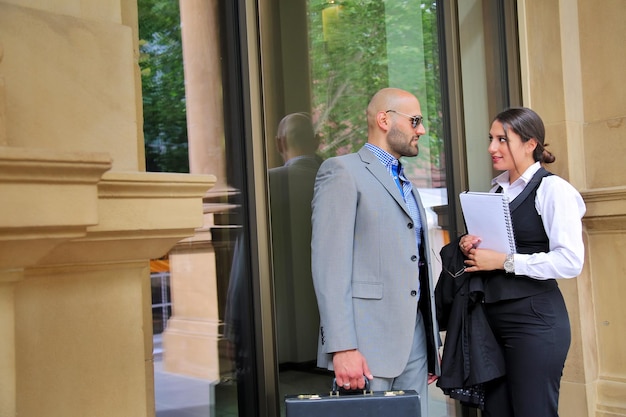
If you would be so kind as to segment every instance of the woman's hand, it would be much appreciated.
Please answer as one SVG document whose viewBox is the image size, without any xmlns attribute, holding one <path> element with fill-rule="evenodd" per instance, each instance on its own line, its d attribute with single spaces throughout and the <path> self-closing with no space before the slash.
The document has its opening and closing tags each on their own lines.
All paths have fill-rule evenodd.
<svg viewBox="0 0 626 417">
<path fill-rule="evenodd" d="M 488 271 L 504 269 L 504 263 L 506 259 L 506 254 L 486 249 L 476 249 L 474 248 L 469 250 L 467 257 L 468 259 L 463 262 L 466 264 L 465 272 Z"/>
<path fill-rule="evenodd" d="M 470 235 L 465 235 L 461 237 L 459 244 L 460 249 L 466 258 L 467 257 L 469 256 L 470 250 L 475 248 L 478 243 L 480 242 L 480 238 L 476 236 Z"/>
</svg>

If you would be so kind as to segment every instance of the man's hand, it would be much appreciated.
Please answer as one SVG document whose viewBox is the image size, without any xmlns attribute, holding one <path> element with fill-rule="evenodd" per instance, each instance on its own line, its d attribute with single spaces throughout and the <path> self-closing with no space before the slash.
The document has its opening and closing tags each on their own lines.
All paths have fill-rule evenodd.
<svg viewBox="0 0 626 417">
<path fill-rule="evenodd" d="M 365 358 L 357 349 L 337 352 L 333 353 L 333 363 L 336 381 L 337 385 L 342 387 L 345 389 L 364 389 L 365 385 L 364 376 L 371 380 L 374 378 L 370 371 Z"/>
</svg>

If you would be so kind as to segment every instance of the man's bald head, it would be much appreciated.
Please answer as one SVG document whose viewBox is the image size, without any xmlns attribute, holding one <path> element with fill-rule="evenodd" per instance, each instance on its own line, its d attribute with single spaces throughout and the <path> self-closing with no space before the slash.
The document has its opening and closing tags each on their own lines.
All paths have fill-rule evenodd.
<svg viewBox="0 0 626 417">
<path fill-rule="evenodd" d="M 417 102 L 416 96 L 404 90 L 396 88 L 385 88 L 378 91 L 372 98 L 367 108 L 368 129 L 372 129 L 376 127 L 377 123 L 376 118 L 378 112 L 383 111 L 383 112 L 391 109 L 395 109 L 413 101 Z"/>
<path fill-rule="evenodd" d="M 414 117 L 422 117 L 421 108 L 418 99 L 408 91 L 396 88 L 384 88 L 377 92 L 372 98 L 367 108 L 368 134 L 368 142 L 386 151 L 397 158 L 404 156 L 416 156 L 419 152 L 418 141 L 421 135 L 426 133 L 425 128 L 420 121 L 414 127 L 412 121 Z"/>
<path fill-rule="evenodd" d="M 314 155 L 319 146 L 319 141 L 314 131 L 313 125 L 310 116 L 305 113 L 293 113 L 284 117 L 279 123 L 276 136 L 278 149 L 285 161 L 296 156 L 305 155 Z"/>
</svg>

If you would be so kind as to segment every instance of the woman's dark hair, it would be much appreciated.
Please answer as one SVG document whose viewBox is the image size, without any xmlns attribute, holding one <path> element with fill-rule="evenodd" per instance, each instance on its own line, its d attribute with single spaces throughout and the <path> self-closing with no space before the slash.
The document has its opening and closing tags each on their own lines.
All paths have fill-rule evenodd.
<svg viewBox="0 0 626 417">
<path fill-rule="evenodd" d="M 548 151 L 544 148 L 549 145 L 544 143 L 545 137 L 545 128 L 542 120 L 538 114 L 529 108 L 523 107 L 515 107 L 504 110 L 493 119 L 500 122 L 503 126 L 505 133 L 510 129 L 521 137 L 522 142 L 526 142 L 533 138 L 536 140 L 537 144 L 533 154 L 534 160 L 544 163 L 551 163 L 555 161 L 555 157 Z"/>
</svg>

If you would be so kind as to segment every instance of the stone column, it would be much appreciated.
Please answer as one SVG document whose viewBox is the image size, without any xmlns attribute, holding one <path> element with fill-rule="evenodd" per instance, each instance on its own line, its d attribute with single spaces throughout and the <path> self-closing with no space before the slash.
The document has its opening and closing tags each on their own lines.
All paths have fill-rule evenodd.
<svg viewBox="0 0 626 417">
<path fill-rule="evenodd" d="M 179 3 L 180 7 L 187 114 L 190 172 L 196 174 L 215 174 L 218 181 L 205 198 L 203 227 L 196 230 L 195 236 L 180 242 L 169 254 L 172 297 L 172 315 L 163 334 L 163 357 L 164 367 L 167 371 L 215 381 L 220 379 L 220 372 L 218 346 L 220 335 L 218 268 L 219 259 L 211 229 L 214 225 L 214 212 L 224 210 L 224 205 L 219 203 L 228 198 L 230 187 L 227 182 L 221 68 L 220 40 L 218 10 L 218 0 L 184 0 Z"/>
<path fill-rule="evenodd" d="M 173 304 L 171 317 L 163 334 L 164 355 L 164 369 L 169 372 L 182 374 L 214 381 L 219 381 L 219 364 L 218 345 L 219 329 L 215 254 L 210 231 L 199 229 L 192 238 L 182 240 L 169 253 L 170 266 L 171 292 Z"/>
<path fill-rule="evenodd" d="M 22 278 L 23 274 L 22 269 L 6 269 L 0 271 L 0 332 L 3 338 L 3 343 L 0 344 L 0 372 L 3 376 L 0 380 L 0 413 L 8 413 L 5 415 L 16 415 L 16 368 L 15 361 L 16 357 L 15 334 L 15 314 L 14 283 Z"/>
<path fill-rule="evenodd" d="M 0 146 L 7 146 L 6 129 L 6 104 L 5 97 L 6 95 L 4 82 L 4 78 L 0 73 Z M 0 40 L 0 64 L 3 58 L 4 48 L 2 43 Z"/>
<path fill-rule="evenodd" d="M 585 246 L 585 268 L 576 279 L 558 280 L 568 307 L 572 331 L 572 341 L 562 378 L 559 405 L 560 415 L 571 417 L 611 417 L 626 416 L 626 365 L 623 346 L 626 339 L 626 323 L 624 312 L 624 259 L 626 255 L 626 172 L 623 156 L 626 152 L 626 97 L 616 86 L 622 86 L 626 55 L 614 53 L 622 48 L 626 33 L 626 9 L 621 2 L 609 2 L 598 7 L 594 1 L 548 2 L 537 0 L 518 1 L 521 61 L 524 101 L 542 116 L 546 129 L 546 139 L 557 159 L 549 168 L 553 172 L 565 178 L 582 193 L 587 209 L 583 219 Z"/>
<path fill-rule="evenodd" d="M 224 133 L 219 25 L 217 0 L 180 0 L 180 11 L 187 110 L 187 122 L 189 149 L 190 172 L 200 174 L 214 174 L 218 178 L 214 193 L 226 186 L 224 147 Z"/>
</svg>

